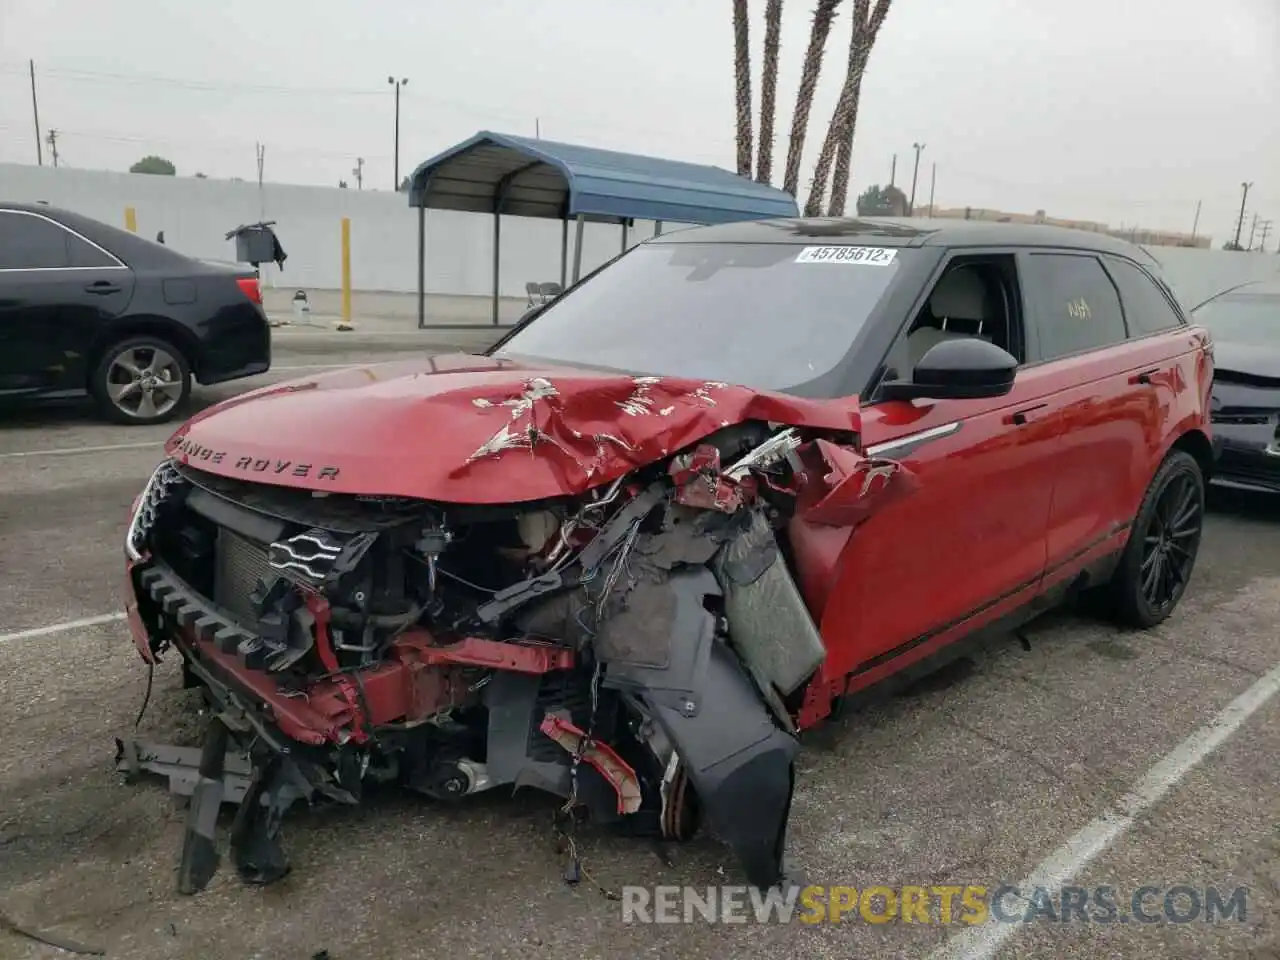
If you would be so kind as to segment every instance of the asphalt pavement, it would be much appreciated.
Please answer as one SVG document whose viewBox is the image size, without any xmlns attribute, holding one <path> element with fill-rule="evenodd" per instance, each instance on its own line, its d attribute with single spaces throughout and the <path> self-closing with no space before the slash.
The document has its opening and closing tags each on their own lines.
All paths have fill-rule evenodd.
<svg viewBox="0 0 1280 960">
<path fill-rule="evenodd" d="M 556 801 L 530 793 L 486 795 L 453 807 L 386 790 L 361 808 L 290 813 L 285 840 L 295 871 L 264 890 L 242 886 L 227 863 L 205 893 L 184 899 L 174 889 L 184 811 L 158 780 L 126 785 L 113 769 L 114 738 L 131 731 L 148 679 L 117 614 L 125 515 L 173 428 L 125 428 L 98 423 L 82 404 L 5 414 L 0 424 L 0 730 L 0 917 L 131 960 L 244 960 L 434 958 L 450 954 L 549 958 L 926 958 L 1280 958 L 1280 793 L 1277 789 L 1280 722 L 1280 505 L 1256 497 L 1215 495 L 1192 588 L 1172 620 L 1148 633 L 1121 632 L 1074 610 L 1052 614 L 1018 638 L 1005 638 L 900 696 L 844 717 L 806 739 L 789 850 L 808 883 L 852 887 L 1018 886 L 1002 913 L 1022 915 L 1036 883 L 1114 888 L 1124 914 L 1134 891 L 1149 885 L 1156 922 L 1098 923 L 1060 917 L 975 926 L 865 921 L 856 909 L 835 924 L 624 923 L 618 893 L 625 886 L 741 884 L 733 856 L 709 838 L 669 851 L 588 828 L 577 838 L 588 878 L 570 887 L 550 821 Z M 197 393 L 198 404 L 333 364 L 399 357 L 411 350 L 479 345 L 489 335 L 299 331 L 280 332 L 271 375 Z M 142 733 L 189 740 L 198 726 L 195 698 L 181 689 L 177 663 L 158 667 Z M 1244 909 L 1225 920 L 1172 923 L 1162 905 L 1166 890 L 1248 889 Z M 62 958 L 70 955 L 5 930 L 0 920 L 0 959 Z M 1186 891 L 1173 915 L 1188 916 Z"/>
</svg>

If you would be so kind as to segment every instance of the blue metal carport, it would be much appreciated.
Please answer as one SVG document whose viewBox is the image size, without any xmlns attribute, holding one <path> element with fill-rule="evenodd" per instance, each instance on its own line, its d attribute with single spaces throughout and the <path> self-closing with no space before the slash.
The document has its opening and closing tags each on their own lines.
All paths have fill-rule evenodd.
<svg viewBox="0 0 1280 960">
<path fill-rule="evenodd" d="M 483 131 L 418 166 L 410 178 L 409 205 L 418 209 L 418 326 L 425 327 L 425 213 L 428 208 L 493 214 L 494 231 L 493 290 L 493 324 L 498 325 L 500 228 L 502 214 L 562 220 L 561 285 L 567 285 L 568 220 L 576 220 L 576 240 L 572 279 L 580 279 L 583 230 L 586 221 L 621 224 L 622 250 L 626 250 L 627 228 L 639 219 L 655 221 L 659 233 L 663 223 L 708 224 L 799 215 L 795 199 L 784 191 L 715 167 Z"/>
</svg>

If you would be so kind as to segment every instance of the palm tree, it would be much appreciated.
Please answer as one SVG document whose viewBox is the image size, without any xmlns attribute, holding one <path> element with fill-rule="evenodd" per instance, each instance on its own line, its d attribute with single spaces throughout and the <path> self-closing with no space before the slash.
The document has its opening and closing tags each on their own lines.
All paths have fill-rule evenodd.
<svg viewBox="0 0 1280 960">
<path fill-rule="evenodd" d="M 765 13 L 766 27 L 764 43 L 761 89 L 760 122 L 756 180 L 767 185 L 771 181 L 774 139 L 774 126 L 776 110 L 776 94 L 782 8 L 782 0 L 768 0 Z"/>
<path fill-rule="evenodd" d="M 820 215 L 827 184 L 838 147 L 844 152 L 844 171 L 836 173 L 840 180 L 833 184 L 831 215 L 842 215 L 847 196 L 851 151 L 862 77 L 876 38 L 893 0 L 879 0 L 873 12 L 870 0 L 855 0 L 847 76 L 815 168 L 810 196 L 805 208 L 806 216 Z"/>
<path fill-rule="evenodd" d="M 809 42 L 804 61 L 792 124 L 784 177 L 783 190 L 797 197 L 800 166 L 813 98 L 820 73 L 825 46 L 840 0 L 817 0 Z"/>
<path fill-rule="evenodd" d="M 857 69 L 857 76 L 850 113 L 844 122 L 846 134 L 838 143 L 832 186 L 831 202 L 828 211 L 828 216 L 843 216 L 847 200 L 851 166 L 851 161 L 862 78 L 872 49 L 889 8 L 891 0 L 881 0 L 867 21 L 865 48 L 861 51 L 861 59 Z"/>
<path fill-rule="evenodd" d="M 752 170 L 752 107 L 748 15 L 747 0 L 733 0 L 733 18 L 735 45 L 736 108 L 737 118 L 737 173 L 750 177 Z"/>
</svg>

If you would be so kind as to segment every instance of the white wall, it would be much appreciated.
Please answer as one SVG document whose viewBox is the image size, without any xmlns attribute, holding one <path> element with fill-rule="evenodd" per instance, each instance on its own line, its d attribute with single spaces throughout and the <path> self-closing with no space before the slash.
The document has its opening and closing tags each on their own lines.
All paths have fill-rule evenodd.
<svg viewBox="0 0 1280 960">
<path fill-rule="evenodd" d="M 0 164 L 0 199 L 22 202 L 43 200 L 123 227 L 125 207 L 135 207 L 139 234 L 152 238 L 163 229 L 168 245 L 193 256 L 233 260 L 235 246 L 223 236 L 239 224 L 273 219 L 288 257 L 283 273 L 264 268 L 266 284 L 283 288 L 336 289 L 341 286 L 340 223 L 343 216 L 352 219 L 352 287 L 359 291 L 411 292 L 417 289 L 416 211 L 409 208 L 406 195 L 381 191 L 266 184 L 260 194 L 255 183 Z M 426 288 L 429 293 L 488 296 L 492 289 L 492 217 L 483 215 L 428 210 Z M 1169 282 L 1189 306 L 1244 280 L 1280 276 L 1280 256 L 1152 246 L 1151 251 L 1164 265 Z M 559 221 L 502 218 L 501 294 L 522 299 L 527 280 L 559 280 L 561 229 Z M 581 268 L 584 274 L 620 251 L 621 231 L 617 226 L 586 224 Z M 641 221 L 629 233 L 630 244 L 653 235 L 653 223 Z M 571 277 L 575 229 L 571 225 L 569 259 Z"/>
<path fill-rule="evenodd" d="M 1188 309 L 1229 287 L 1252 280 L 1269 279 L 1280 279 L 1280 256 L 1272 254 L 1152 246 L 1144 248 L 1161 263 L 1165 277 Z"/>
<path fill-rule="evenodd" d="M 193 257 L 234 260 L 234 245 L 224 234 L 244 223 L 272 219 L 288 257 L 283 272 L 263 269 L 269 285 L 333 290 L 341 286 L 340 225 L 342 217 L 350 217 L 352 287 L 357 290 L 411 292 L 417 289 L 417 211 L 409 207 L 406 195 L 382 191 L 265 184 L 260 194 L 256 183 L 6 164 L 0 164 L 0 200 L 19 202 L 43 201 L 123 227 L 126 207 L 135 208 L 138 233 L 151 239 L 164 230 L 166 244 Z M 427 292 L 458 295 L 489 295 L 492 290 L 493 217 L 448 211 L 427 211 Z M 501 231 L 501 294 L 523 297 L 527 281 L 560 280 L 561 222 L 503 216 Z M 587 223 L 584 230 L 582 269 L 584 275 L 621 251 L 621 227 Z M 628 232 L 629 246 L 652 235 L 654 224 L 639 220 Z M 571 280 L 576 225 L 570 224 L 568 276 Z"/>
</svg>

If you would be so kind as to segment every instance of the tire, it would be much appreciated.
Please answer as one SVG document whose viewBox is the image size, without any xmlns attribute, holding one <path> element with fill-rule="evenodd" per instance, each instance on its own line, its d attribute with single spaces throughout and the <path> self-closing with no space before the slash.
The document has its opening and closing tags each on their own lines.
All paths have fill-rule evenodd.
<svg viewBox="0 0 1280 960">
<path fill-rule="evenodd" d="M 182 352 L 171 342 L 154 336 L 144 335 L 128 338 L 112 345 L 106 350 L 91 376 L 89 387 L 102 415 L 113 422 L 137 426 L 163 423 L 172 419 L 182 410 L 190 396 L 192 385 L 190 365 Z"/>
<path fill-rule="evenodd" d="M 1142 629 L 1150 628 L 1164 621 L 1173 611 L 1184 594 L 1195 565 L 1201 540 L 1205 510 L 1205 484 L 1203 474 L 1195 458 L 1185 451 L 1173 449 L 1162 463 L 1151 483 L 1136 517 L 1129 540 L 1107 590 L 1107 613 L 1120 625 Z"/>
</svg>

